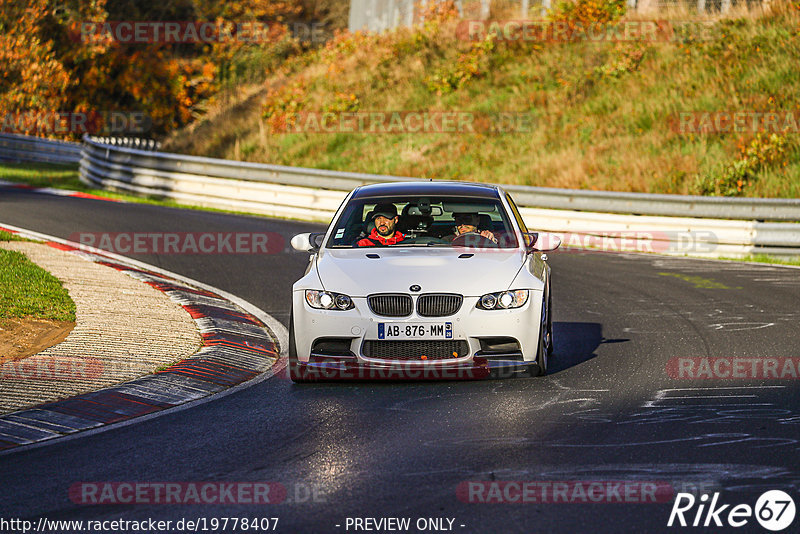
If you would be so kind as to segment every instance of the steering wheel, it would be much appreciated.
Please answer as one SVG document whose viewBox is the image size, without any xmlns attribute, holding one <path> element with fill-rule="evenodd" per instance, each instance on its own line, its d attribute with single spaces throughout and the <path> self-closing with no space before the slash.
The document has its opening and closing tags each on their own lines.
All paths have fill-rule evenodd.
<svg viewBox="0 0 800 534">
<path fill-rule="evenodd" d="M 413 237 L 405 239 L 399 243 L 408 245 L 413 244 L 447 244 L 446 240 L 433 236 L 426 236 L 422 235 L 424 236 Z"/>
<path fill-rule="evenodd" d="M 475 248 L 486 247 L 498 247 L 498 244 L 492 240 L 484 236 L 477 232 L 467 232 L 456 237 L 452 242 L 452 246 L 457 247 L 471 247 Z"/>
</svg>

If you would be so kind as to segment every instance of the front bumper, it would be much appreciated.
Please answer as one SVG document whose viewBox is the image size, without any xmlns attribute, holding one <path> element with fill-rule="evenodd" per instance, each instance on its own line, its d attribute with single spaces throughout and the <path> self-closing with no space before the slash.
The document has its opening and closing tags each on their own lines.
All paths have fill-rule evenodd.
<svg viewBox="0 0 800 534">
<path fill-rule="evenodd" d="M 497 369 L 524 368 L 535 361 L 538 344 L 542 292 L 532 289 L 527 303 L 520 308 L 508 310 L 482 310 L 475 307 L 479 297 L 464 297 L 463 304 L 455 315 L 440 318 L 420 317 L 415 312 L 408 317 L 392 318 L 375 315 L 367 304 L 366 298 L 353 298 L 354 308 L 348 311 L 315 309 L 306 304 L 303 290 L 293 291 L 293 317 L 298 364 L 321 375 L 327 373 L 339 376 L 343 379 L 356 379 L 362 375 L 373 376 L 378 380 L 392 370 L 409 379 L 424 379 L 425 372 L 436 379 L 448 379 L 447 373 L 459 375 L 453 379 L 487 378 Z M 364 353 L 364 342 L 376 340 L 377 326 L 379 322 L 404 323 L 452 323 L 453 340 L 466 342 L 467 351 L 460 351 L 457 357 L 424 361 L 416 360 L 366 357 Z M 491 355 L 482 350 L 481 341 L 500 338 L 514 339 L 518 344 L 517 354 Z M 345 345 L 340 347 L 341 358 L 329 358 L 316 352 L 315 341 L 335 338 Z"/>
<path fill-rule="evenodd" d="M 454 381 L 496 379 L 508 378 L 524 374 L 530 371 L 531 362 L 508 360 L 489 360 L 476 356 L 471 361 L 460 364 L 429 364 L 421 365 L 414 363 L 410 364 L 399 362 L 383 365 L 351 361 L 297 362 L 296 375 L 304 381 L 423 381 L 427 380 L 438 381 Z"/>
</svg>

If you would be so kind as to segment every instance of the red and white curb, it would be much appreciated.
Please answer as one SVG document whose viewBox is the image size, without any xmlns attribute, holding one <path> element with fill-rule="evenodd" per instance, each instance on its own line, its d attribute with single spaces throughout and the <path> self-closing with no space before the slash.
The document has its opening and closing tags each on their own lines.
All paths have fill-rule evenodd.
<svg viewBox="0 0 800 534">
<path fill-rule="evenodd" d="M 43 234 L 0 223 L 0 229 L 24 237 L 41 241 L 50 246 L 76 254 L 88 260 L 114 268 L 156 288 L 181 305 L 195 320 L 201 333 L 203 345 L 197 353 L 153 374 L 112 387 L 0 416 L 0 451 L 41 442 L 157 413 L 191 403 L 221 392 L 248 386 L 274 375 L 285 367 L 285 358 L 281 358 L 281 349 L 288 347 L 288 332 L 278 321 L 246 301 L 218 289 L 147 264 Z"/>
<path fill-rule="evenodd" d="M 22 190 L 29 192 L 54 195 L 59 196 L 72 197 L 88 199 L 101 200 L 113 202 L 119 202 L 119 200 L 92 194 L 72 190 L 44 187 L 37 187 L 26 184 L 22 184 L 13 182 L 9 182 L 4 180 L 0 180 L 0 188 Z"/>
</svg>

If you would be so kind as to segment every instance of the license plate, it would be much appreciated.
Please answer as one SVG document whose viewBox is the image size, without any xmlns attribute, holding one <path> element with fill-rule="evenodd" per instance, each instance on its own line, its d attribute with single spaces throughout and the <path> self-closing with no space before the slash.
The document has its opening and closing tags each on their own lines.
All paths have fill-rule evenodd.
<svg viewBox="0 0 800 534">
<path fill-rule="evenodd" d="M 443 323 L 378 323 L 378 339 L 383 340 L 435 339 L 452 339 L 453 335 L 452 322 L 445 322 Z"/>
</svg>

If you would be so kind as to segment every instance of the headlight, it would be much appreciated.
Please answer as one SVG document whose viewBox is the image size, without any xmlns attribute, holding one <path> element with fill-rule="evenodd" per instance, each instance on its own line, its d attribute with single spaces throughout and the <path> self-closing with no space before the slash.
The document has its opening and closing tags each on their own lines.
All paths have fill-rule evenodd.
<svg viewBox="0 0 800 534">
<path fill-rule="evenodd" d="M 511 290 L 507 291 L 485 294 L 480 298 L 476 306 L 477 308 L 486 310 L 519 308 L 527 302 L 529 290 Z"/>
<path fill-rule="evenodd" d="M 338 294 L 334 300 L 336 307 L 341 310 L 347 310 L 353 307 L 352 299 L 348 296 L 343 294 Z"/>
<path fill-rule="evenodd" d="M 306 301 L 312 308 L 321 309 L 348 310 L 354 307 L 352 300 L 348 295 L 331 292 L 316 290 L 306 290 L 305 295 Z"/>
</svg>

